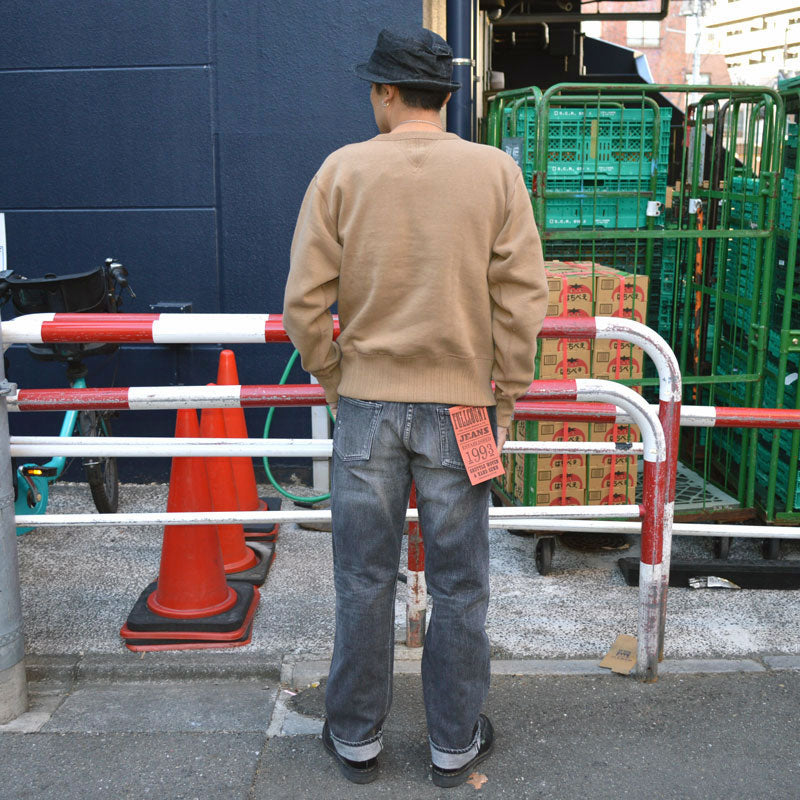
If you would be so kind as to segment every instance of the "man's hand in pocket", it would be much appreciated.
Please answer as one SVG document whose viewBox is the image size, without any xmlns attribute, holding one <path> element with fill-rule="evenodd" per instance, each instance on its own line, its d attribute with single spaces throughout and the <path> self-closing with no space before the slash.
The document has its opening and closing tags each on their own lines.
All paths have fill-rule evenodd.
<svg viewBox="0 0 800 800">
<path fill-rule="evenodd" d="M 497 427 L 497 441 L 498 451 L 502 452 L 503 445 L 504 445 L 507 439 L 508 433 L 508 427 Z"/>
</svg>

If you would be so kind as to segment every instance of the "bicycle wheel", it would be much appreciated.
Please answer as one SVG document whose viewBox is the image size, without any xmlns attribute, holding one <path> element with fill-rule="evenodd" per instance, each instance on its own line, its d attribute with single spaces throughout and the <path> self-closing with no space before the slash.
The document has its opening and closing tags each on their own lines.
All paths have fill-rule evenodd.
<svg viewBox="0 0 800 800">
<path fill-rule="evenodd" d="M 90 457 L 82 459 L 95 506 L 100 513 L 114 513 L 118 510 L 119 490 L 119 482 L 116 458 L 112 457 Z M 106 412 L 90 411 L 79 411 L 78 426 L 81 436 L 111 436 L 110 414 Z"/>
</svg>

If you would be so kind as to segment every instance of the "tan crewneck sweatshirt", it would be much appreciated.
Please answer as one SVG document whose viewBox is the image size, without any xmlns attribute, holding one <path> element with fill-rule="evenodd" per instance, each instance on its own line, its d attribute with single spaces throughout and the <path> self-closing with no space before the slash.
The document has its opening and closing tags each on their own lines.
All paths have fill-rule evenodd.
<svg viewBox="0 0 800 800">
<path fill-rule="evenodd" d="M 454 134 L 400 130 L 337 150 L 325 160 L 306 192 L 295 229 L 283 312 L 285 328 L 301 356 L 303 367 L 317 378 L 331 404 L 340 394 L 367 400 L 497 406 L 498 425 L 508 426 L 515 402 L 533 379 L 537 336 L 545 314 L 547 295 L 541 246 L 522 174 L 513 159 L 497 148 L 466 142 Z M 337 302 L 342 334 L 333 342 L 331 308 Z"/>
</svg>

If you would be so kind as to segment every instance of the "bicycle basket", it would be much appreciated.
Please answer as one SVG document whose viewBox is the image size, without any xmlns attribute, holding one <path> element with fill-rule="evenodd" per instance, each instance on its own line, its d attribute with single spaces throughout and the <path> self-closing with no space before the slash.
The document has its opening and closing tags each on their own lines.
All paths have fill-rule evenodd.
<svg viewBox="0 0 800 800">
<path fill-rule="evenodd" d="M 49 275 L 38 278 L 25 278 L 15 275 L 8 279 L 12 302 L 18 314 L 47 313 L 100 313 L 117 311 L 113 293 L 110 286 L 106 268 L 102 266 L 86 272 L 59 276 Z M 118 344 L 95 343 L 81 344 L 55 344 L 29 344 L 28 349 L 34 357 L 43 360 L 77 361 L 85 356 L 111 353 L 118 349 Z"/>
</svg>

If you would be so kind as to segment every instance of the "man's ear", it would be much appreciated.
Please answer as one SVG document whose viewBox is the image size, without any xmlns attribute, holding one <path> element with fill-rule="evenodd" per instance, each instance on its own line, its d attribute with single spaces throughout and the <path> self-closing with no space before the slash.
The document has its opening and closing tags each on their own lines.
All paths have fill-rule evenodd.
<svg viewBox="0 0 800 800">
<path fill-rule="evenodd" d="M 395 101 L 399 96 L 398 86 L 389 84 L 383 84 L 384 93 L 383 98 L 387 103 L 391 103 Z"/>
<path fill-rule="evenodd" d="M 447 105 L 452 96 L 452 93 L 448 93 L 446 97 L 442 106 L 443 107 Z"/>
</svg>

